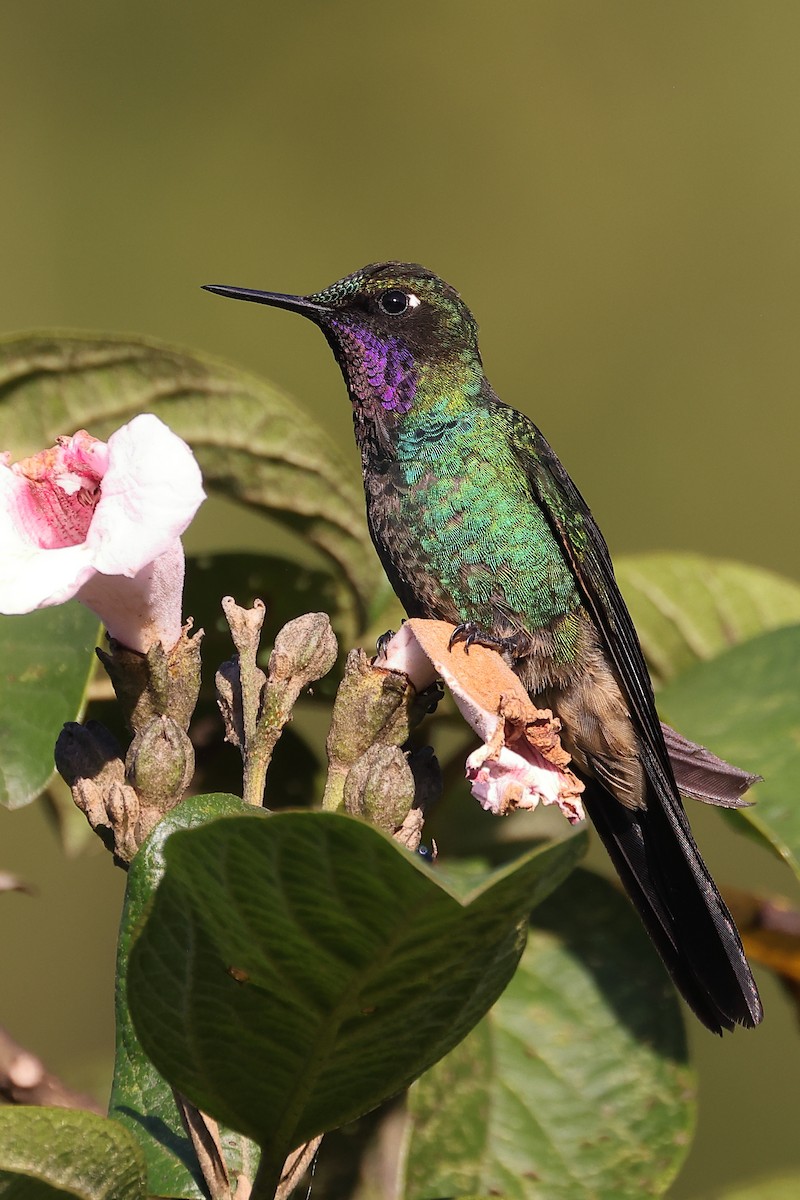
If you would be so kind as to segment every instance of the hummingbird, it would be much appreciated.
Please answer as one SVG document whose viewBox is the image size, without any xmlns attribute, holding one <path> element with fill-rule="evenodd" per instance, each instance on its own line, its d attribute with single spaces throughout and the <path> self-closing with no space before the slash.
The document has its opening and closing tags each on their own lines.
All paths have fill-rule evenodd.
<svg viewBox="0 0 800 1200">
<path fill-rule="evenodd" d="M 349 393 L 363 476 L 369 531 L 384 569 L 408 616 L 442 620 L 455 625 L 454 638 L 494 647 L 506 657 L 538 706 L 550 708 L 562 723 L 562 741 L 585 785 L 583 803 L 627 892 L 677 988 L 702 1022 L 715 1033 L 760 1023 L 763 1009 L 736 926 L 695 844 L 679 791 L 729 807 L 755 778 L 735 770 L 659 723 L 649 674 L 635 629 L 617 584 L 608 547 L 584 499 L 542 433 L 528 417 L 499 400 L 483 371 L 476 320 L 455 289 L 429 270 L 415 264 L 388 262 L 369 265 L 310 295 L 289 295 L 237 287 L 206 285 L 215 294 L 295 311 L 318 325 L 334 352 Z"/>
</svg>

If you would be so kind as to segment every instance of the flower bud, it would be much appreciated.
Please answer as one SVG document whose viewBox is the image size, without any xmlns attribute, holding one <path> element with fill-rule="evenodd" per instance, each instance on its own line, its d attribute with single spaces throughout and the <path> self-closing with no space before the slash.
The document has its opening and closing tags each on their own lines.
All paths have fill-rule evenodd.
<svg viewBox="0 0 800 1200">
<path fill-rule="evenodd" d="M 126 756 L 126 777 L 135 788 L 143 806 L 157 810 L 162 815 L 180 801 L 191 779 L 194 768 L 194 751 L 188 737 L 176 722 L 168 716 L 155 716 L 133 740 Z"/>
<path fill-rule="evenodd" d="M 398 746 L 375 745 L 361 756 L 349 771 L 344 785 L 344 807 L 348 813 L 362 817 L 391 834 L 402 824 L 414 802 L 415 794 L 415 779 L 405 754 Z"/>
</svg>

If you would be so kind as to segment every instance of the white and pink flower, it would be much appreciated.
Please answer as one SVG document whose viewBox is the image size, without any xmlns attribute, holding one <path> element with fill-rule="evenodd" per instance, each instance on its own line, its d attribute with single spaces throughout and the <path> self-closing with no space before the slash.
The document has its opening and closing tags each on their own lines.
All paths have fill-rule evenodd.
<svg viewBox="0 0 800 1200">
<path fill-rule="evenodd" d="M 106 444 L 82 430 L 57 440 L 56 446 L 13 464 L 8 454 L 0 456 L 0 613 L 15 614 L 62 603 L 75 597 L 97 613 L 113 638 L 131 649 L 144 652 L 158 640 L 169 650 L 180 638 L 184 558 L 180 539 L 205 496 L 199 468 L 189 447 L 156 416 L 144 413 L 114 432 Z"/>
</svg>

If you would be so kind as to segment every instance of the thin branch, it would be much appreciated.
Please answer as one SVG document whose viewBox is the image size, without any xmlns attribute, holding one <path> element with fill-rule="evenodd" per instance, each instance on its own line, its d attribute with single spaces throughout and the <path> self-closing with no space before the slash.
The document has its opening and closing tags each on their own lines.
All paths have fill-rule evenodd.
<svg viewBox="0 0 800 1200">
<path fill-rule="evenodd" d="M 243 609 L 230 597 L 224 597 L 222 606 L 238 656 L 221 666 L 216 676 L 218 701 L 226 730 L 226 740 L 240 748 L 244 766 L 243 800 L 258 807 L 263 804 L 266 778 L 273 751 L 301 692 L 328 672 L 335 662 L 338 646 L 327 615 L 322 613 L 307 614 L 290 622 L 279 631 L 269 661 L 267 676 L 256 666 L 265 609 L 262 601 L 256 600 L 252 609 Z"/>
<path fill-rule="evenodd" d="M 286 1200 L 298 1185 L 306 1171 L 311 1165 L 319 1149 L 323 1136 L 319 1136 L 299 1147 L 289 1155 L 284 1164 L 283 1171 L 280 1184 L 276 1192 L 275 1200 Z"/>
<path fill-rule="evenodd" d="M 220 1142 L 218 1125 L 214 1120 L 203 1113 L 182 1096 L 179 1092 L 173 1089 L 173 1093 L 183 1125 L 192 1143 L 200 1169 L 212 1200 L 232 1200 L 232 1196 L 229 1177 Z"/>
<path fill-rule="evenodd" d="M 8 1102 L 17 1105 L 51 1106 L 85 1110 L 104 1116 L 104 1111 L 90 1095 L 72 1090 L 46 1068 L 39 1058 L 23 1047 L 4 1029 L 0 1026 L 0 1096 Z"/>
</svg>

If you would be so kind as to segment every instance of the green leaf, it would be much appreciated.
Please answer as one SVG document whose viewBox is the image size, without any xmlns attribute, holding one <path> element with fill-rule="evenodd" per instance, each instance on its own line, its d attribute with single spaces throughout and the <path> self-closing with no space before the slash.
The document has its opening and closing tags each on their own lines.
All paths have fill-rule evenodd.
<svg viewBox="0 0 800 1200">
<path fill-rule="evenodd" d="M 800 876 L 800 807 L 797 802 L 797 782 L 800 777 L 800 625 L 764 634 L 686 672 L 663 692 L 658 703 L 664 717 L 687 737 L 709 747 L 715 753 L 745 769 L 765 777 L 747 796 L 756 802 L 753 807 L 729 814 L 732 821 L 749 823 Z"/>
<path fill-rule="evenodd" d="M 766 631 L 800 621 L 800 585 L 767 570 L 739 563 L 691 554 L 657 554 L 622 556 L 614 563 L 618 581 L 633 618 L 655 685 L 664 684 L 697 662 L 713 658 L 727 648 Z"/>
<path fill-rule="evenodd" d="M 85 426 L 103 438 L 139 412 L 154 412 L 193 447 L 207 484 L 236 500 L 269 513 L 309 541 L 334 565 L 341 588 L 341 602 L 357 628 L 363 628 L 372 605 L 387 589 L 367 531 L 362 490 L 352 470 L 313 420 L 275 387 L 221 362 L 141 339 L 33 334 L 0 341 L 0 445 L 20 455 L 34 452 L 52 444 L 54 437 Z"/>
<path fill-rule="evenodd" d="M 129 953 L 134 932 L 164 872 L 164 843 L 174 831 L 188 829 L 227 814 L 246 816 L 257 812 L 235 797 L 222 794 L 192 797 L 175 808 L 161 821 L 135 857 L 129 871 L 118 945 L 116 992 L 116 1059 L 109 1113 L 132 1133 L 145 1155 L 149 1194 L 201 1200 L 206 1196 L 193 1150 L 181 1122 L 171 1086 L 158 1072 L 144 1052 L 130 1020 L 127 999 L 127 976 Z M 252 1180 L 258 1161 L 258 1150 L 239 1135 L 220 1128 L 220 1138 L 231 1177 L 242 1171 Z"/>
<path fill-rule="evenodd" d="M 410 1123 L 405 1198 L 411 1200 L 480 1194 L 527 1200 L 633 1200 L 664 1193 L 688 1150 L 694 1120 L 693 1075 L 687 1064 L 686 1043 L 678 999 L 631 907 L 611 884 L 587 872 L 577 870 L 563 888 L 536 909 L 527 947 L 515 976 L 493 1009 L 464 1042 L 414 1085 L 409 1094 Z"/>
<path fill-rule="evenodd" d="M 56 739 L 66 721 L 79 719 L 84 707 L 86 689 L 94 667 L 94 650 L 99 629 L 97 617 L 77 601 L 21 616 L 0 616 L 0 802 L 13 809 L 29 803 L 43 791 L 54 772 L 53 750 Z"/>
<path fill-rule="evenodd" d="M 57 1200 L 64 1197 L 81 1200 L 145 1200 L 145 1170 L 142 1154 L 134 1138 L 116 1122 L 85 1111 L 60 1108 L 14 1107 L 0 1107 L 0 1199 L 5 1200 Z"/>
<path fill-rule="evenodd" d="M 143 1046 L 161 1072 L 200 1108 L 259 1142 L 275 1171 L 291 1148 L 368 1110 L 409 1083 L 448 1050 L 479 1020 L 511 977 L 524 943 L 519 924 L 530 908 L 562 880 L 586 848 L 582 835 L 545 848 L 494 874 L 463 903 L 421 862 L 370 826 L 341 814 L 292 812 L 246 819 L 231 817 L 171 837 L 165 848 L 167 869 L 130 956 L 128 1003 Z"/>
</svg>

